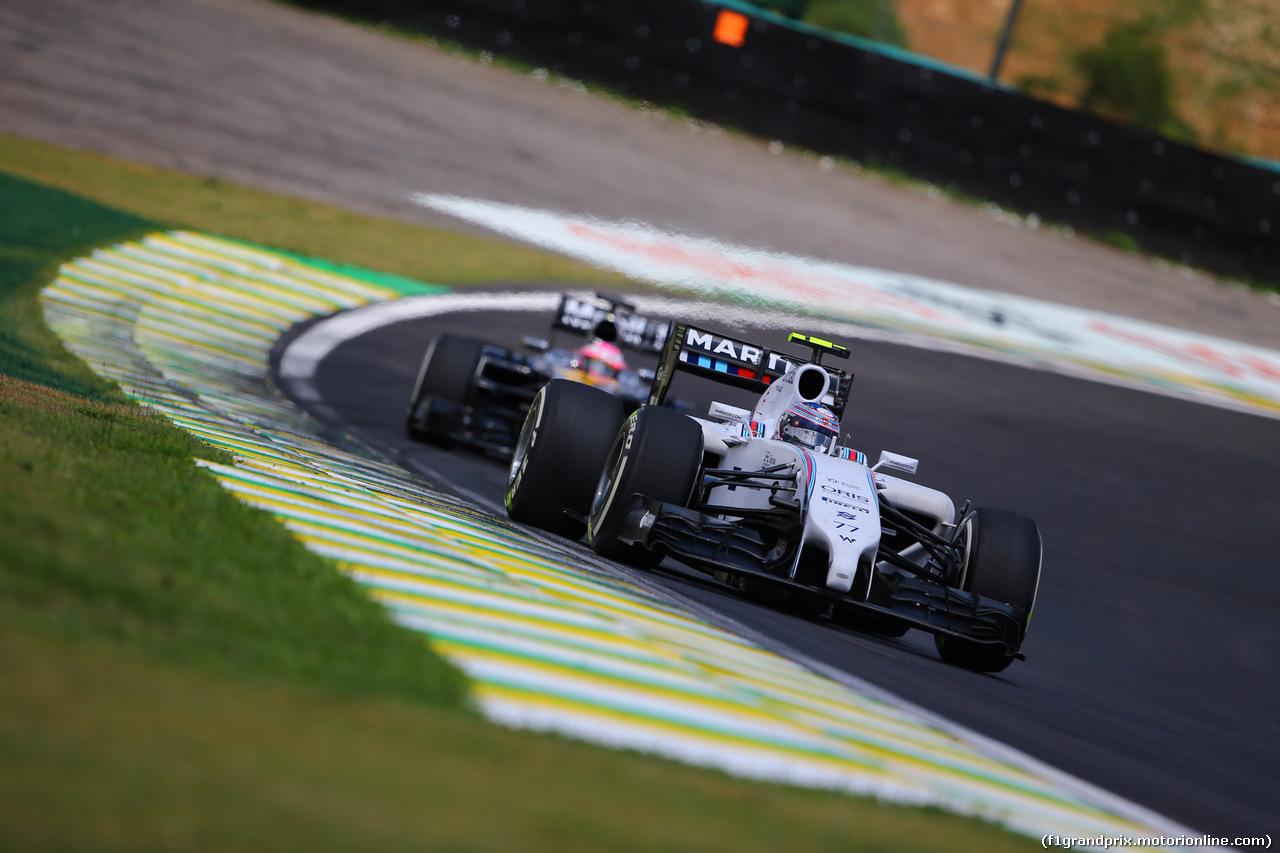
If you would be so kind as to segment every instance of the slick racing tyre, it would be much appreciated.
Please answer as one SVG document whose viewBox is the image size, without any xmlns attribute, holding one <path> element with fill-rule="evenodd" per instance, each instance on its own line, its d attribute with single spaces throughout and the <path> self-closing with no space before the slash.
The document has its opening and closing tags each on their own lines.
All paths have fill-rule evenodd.
<svg viewBox="0 0 1280 853">
<path fill-rule="evenodd" d="M 588 533 L 591 546 L 600 555 L 642 567 L 651 567 L 662 561 L 663 553 L 618 541 L 631 497 L 637 493 L 668 504 L 687 505 L 700 470 L 703 452 L 702 428 L 693 420 L 673 410 L 655 406 L 643 406 L 635 412 L 617 434 L 600 478 L 592 505 Z"/>
<path fill-rule="evenodd" d="M 513 519 L 573 539 L 579 539 L 586 530 L 585 518 L 590 509 L 595 488 L 615 435 L 626 418 L 623 402 L 605 391 L 563 379 L 555 379 L 542 388 L 534 399 L 516 445 L 508 477 L 505 500 L 508 515 Z"/>
<path fill-rule="evenodd" d="M 1013 605 L 1023 611 L 1025 617 L 1019 627 L 1018 644 L 1024 638 L 1033 608 L 1040 578 L 1042 551 L 1041 536 L 1034 521 L 1024 516 L 998 509 L 980 508 L 969 513 L 961 524 L 960 534 L 966 544 L 961 588 L 980 596 Z M 964 639 L 935 635 L 935 644 L 942 659 L 956 665 L 983 672 L 1001 672 L 1014 660 L 1015 649 L 1008 653 Z"/>
<path fill-rule="evenodd" d="M 478 363 L 485 344 L 481 340 L 447 334 L 434 338 L 425 355 L 410 400 L 406 428 L 409 437 L 418 440 L 444 440 L 445 438 L 431 430 L 426 416 L 431 397 L 459 404 L 469 404 Z"/>
</svg>

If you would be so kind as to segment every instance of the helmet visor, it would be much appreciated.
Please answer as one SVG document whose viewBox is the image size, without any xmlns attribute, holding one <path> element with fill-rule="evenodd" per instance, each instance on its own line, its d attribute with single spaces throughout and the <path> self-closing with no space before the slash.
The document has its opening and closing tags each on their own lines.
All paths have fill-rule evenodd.
<svg viewBox="0 0 1280 853">
<path fill-rule="evenodd" d="M 800 416 L 789 414 L 779 432 L 780 437 L 785 441 L 828 454 L 838 441 L 838 431 L 819 421 Z"/>
</svg>

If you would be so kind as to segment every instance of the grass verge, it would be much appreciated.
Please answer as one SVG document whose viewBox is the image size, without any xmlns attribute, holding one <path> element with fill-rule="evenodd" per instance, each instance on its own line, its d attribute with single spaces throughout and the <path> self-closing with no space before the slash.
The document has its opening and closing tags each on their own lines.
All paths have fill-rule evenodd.
<svg viewBox="0 0 1280 853">
<path fill-rule="evenodd" d="M 515 243 L 355 213 L 320 203 L 282 196 L 210 178 L 194 176 L 87 152 L 73 151 L 0 133 L 0 162 L 7 173 L 73 193 L 136 218 L 197 230 L 437 284 L 462 285 L 494 281 L 617 287 L 628 283 L 625 277 Z"/>
<path fill-rule="evenodd" d="M 27 149 L 26 171 L 54 170 L 61 190 L 0 173 L 0 483 L 0 753 L 0 850 L 197 850 L 672 851 L 722 849 L 748 851 L 1023 850 L 1029 842 L 992 826 L 932 810 L 892 807 L 840 795 L 756 784 L 647 757 L 494 727 L 460 710 L 465 686 L 456 672 L 431 654 L 421 636 L 398 629 L 348 581 L 293 540 L 274 520 L 234 500 L 191 463 L 191 457 L 219 458 L 219 453 L 129 402 L 66 352 L 41 322 L 37 292 L 68 256 L 154 229 L 167 204 L 183 212 L 182 224 L 211 230 L 218 217 L 267 222 L 286 248 L 308 253 L 319 210 L 342 222 L 342 234 L 373 233 L 385 222 L 73 152 L 0 138 L 0 147 Z M 76 195 L 78 176 L 97 197 L 128 196 L 128 214 Z M 437 281 L 467 280 L 470 260 L 451 269 L 434 257 Z M 525 271 L 558 259 L 526 259 L 509 267 Z M 360 262 L 334 242 L 333 261 Z M 271 242 L 240 227 L 232 236 Z M 201 198 L 183 205 L 185 190 Z"/>
<path fill-rule="evenodd" d="M 937 811 L 884 806 L 840 795 L 755 784 L 642 756 L 612 752 L 553 737 L 503 730 L 463 716 L 392 701 L 333 697 L 155 665 L 107 648 L 70 644 L 34 632 L 0 628 L 0 781 L 0 848 L 11 850 L 139 851 L 152 850 L 284 851 L 437 851 L 451 853 L 624 853 L 791 850 L 838 853 L 882 851 L 1025 851 L 1033 841 Z"/>
<path fill-rule="evenodd" d="M 0 483 L 0 610 L 9 611 L 0 621 L 37 622 L 66 636 L 105 638 L 182 664 L 346 692 L 386 694 L 460 707 L 467 690 L 462 675 L 426 650 L 421 636 L 397 627 L 351 582 L 301 546 L 273 519 L 242 504 L 191 463 L 193 457 L 225 459 L 220 453 L 131 402 L 68 353 L 42 323 L 37 289 L 54 275 L 58 262 L 95 245 L 157 229 L 154 223 L 39 184 L 0 174 Z"/>
</svg>

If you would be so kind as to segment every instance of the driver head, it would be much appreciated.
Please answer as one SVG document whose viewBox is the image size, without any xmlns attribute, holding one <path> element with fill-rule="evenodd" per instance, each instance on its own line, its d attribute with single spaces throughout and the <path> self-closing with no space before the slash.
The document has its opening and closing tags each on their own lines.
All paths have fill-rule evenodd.
<svg viewBox="0 0 1280 853">
<path fill-rule="evenodd" d="M 797 402 L 790 405 L 779 420 L 776 438 L 821 453 L 830 453 L 839 441 L 840 424 L 830 409 L 818 403 L 804 402 Z"/>
</svg>

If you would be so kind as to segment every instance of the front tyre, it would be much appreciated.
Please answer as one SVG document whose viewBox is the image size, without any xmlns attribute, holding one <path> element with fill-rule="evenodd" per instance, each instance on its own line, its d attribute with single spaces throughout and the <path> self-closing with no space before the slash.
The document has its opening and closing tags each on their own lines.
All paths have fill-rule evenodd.
<svg viewBox="0 0 1280 853">
<path fill-rule="evenodd" d="M 1038 588 L 1042 558 L 1042 539 L 1033 519 L 1003 510 L 982 508 L 969 513 L 961 525 L 960 534 L 966 544 L 964 572 L 960 588 L 982 597 L 993 599 L 1019 608 L 1025 615 L 1018 634 L 1019 648 L 1027 630 Z M 982 672 L 1001 672 L 1015 659 L 1016 648 L 1007 653 L 965 639 L 936 635 L 935 644 L 941 658 L 950 663 Z"/>
<path fill-rule="evenodd" d="M 542 388 L 535 397 L 517 442 L 509 471 L 505 500 L 508 515 L 513 519 L 571 539 L 579 539 L 586 530 L 585 517 L 590 509 L 595 487 L 610 450 L 613 437 L 625 419 L 624 405 L 619 399 L 599 389 L 556 378 Z"/>
<path fill-rule="evenodd" d="M 411 396 L 406 423 L 406 430 L 410 438 L 421 441 L 446 440 L 431 429 L 428 419 L 430 398 L 436 398 L 459 404 L 469 404 L 479 362 L 486 343 L 479 340 L 445 333 L 433 339 L 426 352 Z"/>
<path fill-rule="evenodd" d="M 628 419 L 614 441 L 595 492 L 588 529 L 588 539 L 594 550 L 602 556 L 643 567 L 651 567 L 661 561 L 663 555 L 643 547 L 618 541 L 631 497 L 637 493 L 664 503 L 687 505 L 700 470 L 703 452 L 702 430 L 696 421 L 671 409 L 644 405 Z"/>
</svg>

